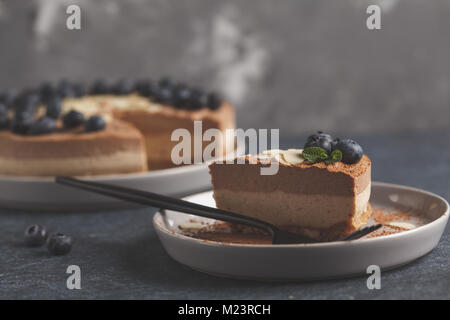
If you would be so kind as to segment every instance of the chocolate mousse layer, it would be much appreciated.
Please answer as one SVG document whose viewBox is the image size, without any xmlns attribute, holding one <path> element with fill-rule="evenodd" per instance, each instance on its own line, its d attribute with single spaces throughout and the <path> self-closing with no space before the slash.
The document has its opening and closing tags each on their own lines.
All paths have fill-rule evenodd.
<svg viewBox="0 0 450 320">
<path fill-rule="evenodd" d="M 287 193 L 300 194 L 314 194 L 344 196 L 352 197 L 364 191 L 371 181 L 371 161 L 365 154 L 358 163 L 349 165 L 341 162 L 326 164 L 324 162 L 312 164 L 306 161 L 293 165 L 287 165 L 280 163 L 278 172 L 274 175 L 261 175 L 261 167 L 268 166 L 255 156 L 246 156 L 246 164 L 220 164 L 214 163 L 210 165 L 210 172 L 215 190 L 225 189 L 229 189 L 237 192 L 241 191 L 252 192 L 267 192 L 282 191 Z"/>
</svg>

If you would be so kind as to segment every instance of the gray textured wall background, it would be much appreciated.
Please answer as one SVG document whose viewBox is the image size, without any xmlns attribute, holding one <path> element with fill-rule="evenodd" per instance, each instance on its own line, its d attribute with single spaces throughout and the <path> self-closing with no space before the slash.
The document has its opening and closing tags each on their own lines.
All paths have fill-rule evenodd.
<svg viewBox="0 0 450 320">
<path fill-rule="evenodd" d="M 188 82 L 221 91 L 238 107 L 239 127 L 281 128 L 281 135 L 294 135 L 319 128 L 336 132 L 349 131 L 357 133 L 386 131 L 438 129 L 446 128 L 450 121 L 450 0 L 385 0 L 381 1 L 349 0 L 215 0 L 78 0 L 0 0 L 0 87 L 17 88 L 34 85 L 43 80 L 72 79 L 93 79 L 100 76 L 116 79 L 123 76 L 132 78 L 148 76 L 155 78 L 167 74 Z M 70 31 L 65 28 L 66 8 L 70 4 L 79 4 L 82 10 L 82 31 Z M 382 30 L 368 31 L 365 24 L 367 4 L 380 4 L 382 8 Z"/>
</svg>

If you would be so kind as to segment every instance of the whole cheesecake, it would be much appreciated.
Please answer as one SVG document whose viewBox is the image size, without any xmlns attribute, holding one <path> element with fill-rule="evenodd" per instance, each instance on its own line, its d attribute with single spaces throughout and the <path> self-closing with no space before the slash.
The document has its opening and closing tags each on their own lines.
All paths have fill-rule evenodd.
<svg viewBox="0 0 450 320">
<path fill-rule="evenodd" d="M 121 82 L 109 87 L 103 82 L 96 82 L 80 93 L 70 92 L 78 87 L 66 83 L 57 87 L 44 86 L 39 90 L 23 93 L 12 99 L 6 109 L 0 95 L 0 174 L 22 176 L 92 175 L 140 172 L 151 170 L 169 168 L 180 165 L 172 161 L 172 149 L 179 141 L 172 141 L 172 132 L 177 129 L 185 129 L 190 135 L 194 134 L 194 125 L 197 120 L 201 122 L 201 134 L 211 128 L 219 130 L 225 138 L 227 129 L 234 129 L 234 108 L 215 94 L 208 94 L 198 89 L 189 88 L 163 79 L 155 86 L 149 81 L 141 81 L 131 85 Z M 224 138 L 217 141 L 218 147 L 212 156 L 219 157 L 232 150 L 234 146 L 233 140 Z M 202 156 L 206 143 L 202 142 L 201 148 L 191 150 L 191 163 Z M 88 128 L 86 124 L 92 119 L 94 125 Z M 75 120 L 81 117 L 82 121 L 71 121 L 71 115 Z"/>
<path fill-rule="evenodd" d="M 220 163 L 216 162 L 210 165 L 210 172 L 212 180 L 214 195 L 217 207 L 223 209 L 266 221 L 282 229 L 301 234 L 315 240 L 322 241 L 338 239 L 353 232 L 366 224 L 371 214 L 371 208 L 369 203 L 371 184 L 371 162 L 368 156 L 362 154 L 357 163 L 345 163 L 341 161 L 320 161 L 313 163 L 302 156 L 304 149 L 290 149 L 288 150 L 269 150 L 261 154 L 244 156 L 239 163 L 236 158 L 233 164 Z M 274 161 L 278 166 L 278 172 L 272 175 L 263 175 L 261 169 L 273 165 Z"/>
</svg>

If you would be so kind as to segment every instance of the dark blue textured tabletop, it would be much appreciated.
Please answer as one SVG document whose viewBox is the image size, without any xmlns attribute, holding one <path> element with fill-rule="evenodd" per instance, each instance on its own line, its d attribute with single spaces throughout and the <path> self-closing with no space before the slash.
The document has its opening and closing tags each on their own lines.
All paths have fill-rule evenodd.
<svg viewBox="0 0 450 320">
<path fill-rule="evenodd" d="M 29 213 L 0 210 L 0 298 L 53 299 L 61 298 L 92 299 L 98 298 L 131 299 L 293 299 L 362 299 L 427 298 L 450 299 L 450 238 L 448 226 L 438 246 L 429 254 L 406 266 L 382 273 L 381 290 L 367 290 L 366 277 L 328 281 L 301 283 L 280 283 L 258 282 L 218 278 L 194 271 L 175 262 L 166 254 L 155 234 L 151 221 L 154 209 L 92 213 Z M 450 132 L 422 133 L 356 137 L 373 161 L 372 177 L 374 181 L 384 181 L 416 187 L 434 192 L 446 198 L 450 199 Z M 44 248 L 30 249 L 23 246 L 23 232 L 26 226 L 35 223 L 45 225 L 51 231 L 60 231 L 71 235 L 75 241 L 72 252 L 67 256 L 51 257 Z M 81 290 L 69 290 L 66 286 L 66 267 L 73 264 L 81 267 Z M 302 144 L 292 139 L 283 140 L 282 147 L 297 147 Z"/>
</svg>

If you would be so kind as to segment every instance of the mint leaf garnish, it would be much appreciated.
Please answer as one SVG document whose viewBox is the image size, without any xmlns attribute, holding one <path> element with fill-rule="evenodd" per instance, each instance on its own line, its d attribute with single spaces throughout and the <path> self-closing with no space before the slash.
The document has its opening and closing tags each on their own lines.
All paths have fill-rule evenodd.
<svg viewBox="0 0 450 320">
<path fill-rule="evenodd" d="M 337 150 L 332 151 L 330 155 L 329 159 L 325 160 L 325 163 L 328 164 L 329 164 L 341 161 L 342 159 L 342 153 L 341 151 L 336 149 Z"/>
<path fill-rule="evenodd" d="M 327 164 L 338 162 L 342 160 L 342 152 L 339 150 L 334 150 L 329 156 L 328 153 L 323 148 L 317 147 L 308 147 L 303 150 L 302 155 L 306 160 L 312 163 L 316 163 L 324 161 Z"/>
<path fill-rule="evenodd" d="M 312 163 L 315 163 L 327 160 L 329 158 L 327 152 L 323 148 L 317 147 L 308 147 L 303 150 L 302 155 L 306 160 Z"/>
</svg>

